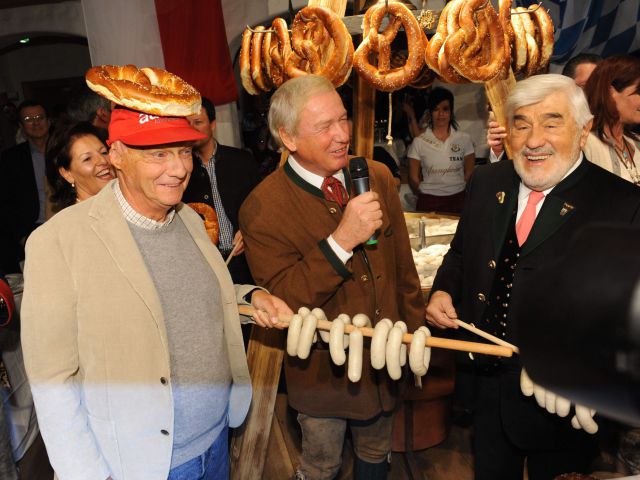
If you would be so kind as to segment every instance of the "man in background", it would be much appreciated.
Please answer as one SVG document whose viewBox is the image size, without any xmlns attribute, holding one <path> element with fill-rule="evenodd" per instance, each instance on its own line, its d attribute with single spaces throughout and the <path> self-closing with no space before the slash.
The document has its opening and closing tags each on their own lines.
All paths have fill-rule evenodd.
<svg viewBox="0 0 640 480">
<path fill-rule="evenodd" d="M 236 148 L 222 145 L 215 139 L 216 123 L 216 114 L 215 107 L 209 99 L 202 97 L 202 108 L 198 114 L 187 117 L 191 126 L 206 136 L 194 144 L 194 166 L 192 175 L 183 197 L 185 203 L 199 202 L 209 204 L 216 212 L 220 228 L 218 248 L 225 259 L 230 255 L 235 245 L 238 245 L 234 257 L 228 265 L 232 278 L 237 283 L 252 283 L 253 281 L 245 258 L 242 234 L 239 229 L 238 218 L 240 207 L 247 196 L 260 180 L 258 164 L 249 152 Z"/>
<path fill-rule="evenodd" d="M 20 272 L 19 262 L 24 258 L 24 242 L 33 229 L 45 221 L 47 209 L 45 167 L 45 149 L 49 133 L 50 124 L 44 106 L 38 102 L 26 100 L 18 108 L 19 123 L 27 140 L 3 152 L 0 157 L 0 228 L 0 269 L 5 273 Z"/>
</svg>

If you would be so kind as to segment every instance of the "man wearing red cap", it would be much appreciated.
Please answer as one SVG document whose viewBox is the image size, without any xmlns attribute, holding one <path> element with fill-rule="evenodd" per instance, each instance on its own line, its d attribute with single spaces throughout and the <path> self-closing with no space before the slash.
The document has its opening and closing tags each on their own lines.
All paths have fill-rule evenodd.
<svg viewBox="0 0 640 480">
<path fill-rule="evenodd" d="M 91 199 L 66 209 L 33 233 L 28 242 L 23 305 L 23 331 L 24 355 L 42 433 L 53 466 L 59 479 L 199 479 L 228 478 L 227 428 L 241 424 L 250 405 L 251 389 L 236 304 L 251 302 L 259 311 L 255 319 L 260 326 L 278 326 L 277 313 L 291 313 L 283 301 L 249 285 L 233 285 L 222 258 L 207 236 L 200 217 L 180 201 L 192 170 L 192 144 L 203 137 L 184 118 L 160 117 L 116 107 L 109 128 L 110 158 L 119 176 Z"/>
</svg>

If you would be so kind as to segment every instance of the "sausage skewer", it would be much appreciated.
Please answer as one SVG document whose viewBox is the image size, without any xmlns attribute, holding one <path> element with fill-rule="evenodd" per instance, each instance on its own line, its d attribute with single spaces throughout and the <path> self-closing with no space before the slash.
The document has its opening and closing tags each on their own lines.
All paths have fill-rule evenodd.
<svg viewBox="0 0 640 480">
<path fill-rule="evenodd" d="M 513 354 L 513 348 L 505 346 L 455 340 L 429 336 L 425 342 L 425 347 L 443 348 L 453 350 L 484 354 L 505 357 L 511 357 Z M 345 325 L 343 333 L 347 334 L 355 330 L 360 330 L 364 337 L 373 337 L 374 328 L 364 327 L 358 328 L 351 325 Z M 249 306 L 238 305 L 239 314 L 247 316 L 253 316 L 255 309 Z M 332 322 L 325 320 L 319 320 L 317 326 L 317 330 L 330 331 Z M 410 346 L 413 336 L 409 332 L 402 335 L 402 343 Z M 288 315 L 280 315 L 279 320 L 288 325 L 292 316 Z"/>
</svg>

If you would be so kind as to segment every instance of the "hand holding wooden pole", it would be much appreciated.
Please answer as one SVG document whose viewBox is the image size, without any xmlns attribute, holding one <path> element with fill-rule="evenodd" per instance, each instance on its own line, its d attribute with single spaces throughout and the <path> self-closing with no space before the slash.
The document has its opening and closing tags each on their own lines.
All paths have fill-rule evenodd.
<svg viewBox="0 0 640 480">
<path fill-rule="evenodd" d="M 513 353 L 513 349 L 506 346 L 492 345 L 481 343 L 462 341 L 430 336 L 425 339 L 425 346 L 439 348 L 498 356 L 505 357 L 511 357 Z M 249 306 L 242 306 L 238 305 L 239 314 L 247 316 L 253 316 L 254 308 Z M 318 320 L 317 330 L 330 331 L 332 322 L 325 320 Z M 364 337 L 373 337 L 374 328 L 362 327 L 359 329 Z M 410 345 L 413 337 L 414 336 L 408 333 L 403 335 L 402 342 L 405 344 Z M 292 316 L 280 315 L 279 321 L 288 325 Z M 358 329 L 352 325 L 345 325 L 344 332 L 346 334 Z"/>
</svg>

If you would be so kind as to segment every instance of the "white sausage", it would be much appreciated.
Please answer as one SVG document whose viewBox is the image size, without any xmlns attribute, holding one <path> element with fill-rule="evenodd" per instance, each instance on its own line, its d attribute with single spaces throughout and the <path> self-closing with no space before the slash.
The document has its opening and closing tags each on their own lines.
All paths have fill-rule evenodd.
<svg viewBox="0 0 640 480">
<path fill-rule="evenodd" d="M 299 308 L 298 313 L 302 318 L 306 317 L 309 313 L 311 313 L 310 309 L 307 309 L 309 308 L 303 306 Z"/>
<path fill-rule="evenodd" d="M 403 333 L 402 329 L 396 324 L 389 333 L 386 349 L 386 360 L 388 375 L 394 380 L 398 380 L 401 376 L 400 353 L 400 349 Z"/>
<path fill-rule="evenodd" d="M 407 361 L 407 346 L 403 343 L 401 343 L 400 350 L 400 366 L 402 367 L 406 365 Z M 401 321 L 397 321 L 394 326 L 398 326 L 403 332 L 403 334 L 407 334 L 408 330 L 405 322 Z"/>
<path fill-rule="evenodd" d="M 374 369 L 379 370 L 385 367 L 386 345 L 389 332 L 392 327 L 392 322 L 388 319 L 384 319 L 376 324 L 371 342 L 371 364 Z"/>
<path fill-rule="evenodd" d="M 420 377 L 425 375 L 427 370 L 423 364 L 425 344 L 426 334 L 421 330 L 416 330 L 413 334 L 413 336 L 409 352 L 409 365 L 412 372 L 416 375 Z"/>
<path fill-rule="evenodd" d="M 333 321 L 329 334 L 329 345 L 330 355 L 333 363 L 339 366 L 344 365 L 346 358 L 343 340 L 345 324 L 338 318 Z"/>
<path fill-rule="evenodd" d="M 569 414 L 571 407 L 571 402 L 567 399 L 558 395 L 556 399 L 556 414 L 561 417 L 565 417 Z"/>
<path fill-rule="evenodd" d="M 557 396 L 552 392 L 546 389 L 545 394 L 545 407 L 548 412 L 552 414 L 556 414 L 556 408 Z"/>
<path fill-rule="evenodd" d="M 536 400 L 538 404 L 541 408 L 545 408 L 546 390 L 542 387 L 541 386 L 534 383 L 533 386 L 533 393 Z"/>
<path fill-rule="evenodd" d="M 522 392 L 525 396 L 530 397 L 533 393 L 533 383 L 532 381 L 526 372 L 524 368 L 521 370 L 520 383 L 520 387 Z"/>
<path fill-rule="evenodd" d="M 423 358 L 423 363 L 425 367 L 426 370 L 428 371 L 430 363 L 431 353 L 431 347 L 426 347 L 426 345 L 425 344 Z M 429 329 L 425 326 L 422 326 L 417 329 L 424 332 L 427 338 L 431 337 L 431 333 Z"/>
<path fill-rule="evenodd" d="M 298 345 L 302 323 L 302 317 L 298 314 L 294 314 L 289 323 L 288 331 L 287 336 L 287 351 L 288 355 L 295 357 L 297 354 Z"/>
<path fill-rule="evenodd" d="M 317 325 L 317 318 L 311 313 L 305 317 L 304 317 L 297 350 L 297 356 L 301 359 L 305 360 L 309 356 L 313 340 Z"/>
<path fill-rule="evenodd" d="M 318 320 L 328 320 L 323 310 L 319 308 L 316 307 L 310 312 L 315 315 Z M 330 333 L 322 330 L 319 330 L 318 332 L 323 342 L 327 343 L 328 344 L 330 340 Z"/>
<path fill-rule="evenodd" d="M 360 313 L 355 315 L 352 319 L 352 324 L 357 327 L 359 328 L 364 327 L 369 327 L 371 326 L 371 322 L 369 318 L 366 314 L 365 314 Z"/>
<path fill-rule="evenodd" d="M 590 434 L 594 434 L 598 431 L 598 427 L 597 423 L 592 419 L 595 414 L 595 410 L 592 410 L 587 407 L 580 405 L 575 405 L 575 415 L 572 419 L 572 426 L 577 429 L 582 428 L 586 432 Z"/>
<path fill-rule="evenodd" d="M 350 317 L 346 314 L 343 313 L 338 315 L 337 319 L 338 319 L 342 320 L 345 325 L 350 325 L 351 323 Z M 345 350 L 348 348 L 349 344 L 349 335 L 345 334 L 343 338 L 343 345 Z"/>
<path fill-rule="evenodd" d="M 349 334 L 350 342 L 348 368 L 348 377 L 351 382 L 357 382 L 360 380 L 362 372 L 363 354 L 363 334 L 358 330 L 354 330 Z"/>
</svg>

